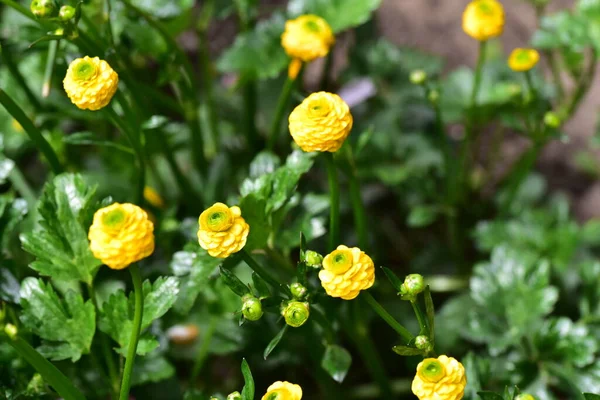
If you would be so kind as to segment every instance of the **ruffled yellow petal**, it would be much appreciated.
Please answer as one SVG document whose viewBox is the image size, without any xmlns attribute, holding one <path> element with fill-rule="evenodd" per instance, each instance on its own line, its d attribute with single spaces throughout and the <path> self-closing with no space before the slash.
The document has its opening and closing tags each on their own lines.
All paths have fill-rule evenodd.
<svg viewBox="0 0 600 400">
<path fill-rule="evenodd" d="M 238 252 L 245 246 L 249 232 L 249 226 L 242 217 L 240 208 L 236 206 L 230 207 L 222 203 L 216 203 L 204 211 L 199 218 L 199 229 L 197 234 L 200 246 L 206 250 L 212 256 L 218 258 L 227 258 L 232 254 Z"/>
<path fill-rule="evenodd" d="M 302 396 L 302 390 L 300 386 L 295 384 L 290 383 L 285 381 L 279 381 L 274 383 L 267 389 L 267 393 L 262 397 L 262 400 L 301 400 Z"/>
<path fill-rule="evenodd" d="M 373 285 L 375 277 L 375 270 L 373 260 L 358 248 L 349 248 L 341 244 L 337 249 L 328 255 L 323 260 L 323 268 L 319 273 L 319 278 L 323 287 L 328 295 L 334 297 L 339 297 L 345 300 L 350 300 L 356 298 L 361 290 L 365 290 L 369 288 Z"/>
<path fill-rule="evenodd" d="M 463 398 L 465 387 L 467 382 L 464 368 L 462 364 L 453 358 L 442 355 L 436 359 L 430 358 L 423 360 L 417 367 L 417 372 L 412 384 L 412 390 L 419 400 L 459 400 Z"/>
<path fill-rule="evenodd" d="M 87 56 L 75 60 L 70 64 L 63 82 L 64 88 L 71 101 L 80 109 L 98 110 L 109 104 L 118 87 L 118 75 L 110 66 L 107 62 L 96 57 L 92 58 Z"/>
<path fill-rule="evenodd" d="M 324 19 L 314 15 L 303 15 L 293 20 L 288 20 L 285 26 L 285 30 L 281 37 L 281 42 L 282 46 L 286 52 L 291 58 L 300 60 L 305 62 L 309 62 L 317 58 L 323 57 L 327 55 L 331 47 L 335 42 L 335 37 L 329 25 Z"/>
</svg>

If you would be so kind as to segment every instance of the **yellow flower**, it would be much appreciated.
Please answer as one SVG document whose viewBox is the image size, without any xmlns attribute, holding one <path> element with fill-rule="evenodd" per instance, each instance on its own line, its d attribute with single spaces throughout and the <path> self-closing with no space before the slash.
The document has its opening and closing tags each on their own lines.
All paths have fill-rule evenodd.
<svg viewBox="0 0 600 400">
<path fill-rule="evenodd" d="M 359 292 L 369 288 L 373 285 L 375 277 L 374 263 L 370 257 L 358 248 L 349 248 L 343 245 L 339 245 L 336 250 L 326 256 L 323 260 L 323 268 L 319 273 L 319 278 L 323 287 L 329 296 L 336 297 L 340 297 L 345 300 L 351 300 L 358 296 Z"/>
<path fill-rule="evenodd" d="M 107 62 L 96 57 L 92 58 L 86 56 L 75 60 L 70 64 L 63 82 L 64 88 L 71 101 L 80 109 L 98 110 L 108 105 L 116 91 L 118 86 L 118 75 L 110 66 Z"/>
<path fill-rule="evenodd" d="M 412 392 L 421 400 L 459 400 L 463 398 L 464 394 L 464 390 L 467 382 L 464 368 L 462 364 L 453 358 L 442 355 L 436 359 L 434 358 L 428 358 L 422 361 L 417 367 L 417 372 L 412 384 Z"/>
<path fill-rule="evenodd" d="M 288 67 L 288 76 L 291 80 L 295 80 L 297 77 L 299 73 L 302 68 L 303 64 L 301 60 L 294 58 L 290 63 Z"/>
<path fill-rule="evenodd" d="M 462 23 L 463 29 L 468 35 L 479 41 L 484 41 L 498 36 L 502 34 L 505 20 L 503 7 L 501 3 L 495 0 L 473 0 L 464 10 Z"/>
<path fill-rule="evenodd" d="M 539 53 L 535 49 L 519 48 L 515 48 L 511 53 L 508 60 L 508 64 L 511 69 L 518 72 L 523 72 L 527 71 L 531 69 L 538 63 L 539 59 Z"/>
<path fill-rule="evenodd" d="M 281 42 L 282 46 L 288 55 L 293 58 L 302 60 L 304 62 L 309 62 L 317 58 L 326 56 L 332 46 L 335 42 L 335 37 L 329 25 L 324 19 L 314 15 L 303 15 L 293 20 L 288 20 L 285 25 L 285 30 L 281 37 Z"/>
<path fill-rule="evenodd" d="M 232 254 L 238 252 L 245 246 L 249 231 L 249 226 L 242 217 L 240 208 L 236 206 L 230 207 L 222 203 L 216 203 L 202 213 L 199 218 L 199 229 L 197 234 L 200 246 L 206 250 L 211 256 L 219 258 L 226 258 Z"/>
<path fill-rule="evenodd" d="M 290 383 L 286 381 L 279 381 L 274 383 L 267 389 L 267 393 L 262 397 L 262 400 L 301 400 L 302 396 L 302 390 L 300 386 L 295 384 Z"/>
<path fill-rule="evenodd" d="M 165 203 L 161 196 L 151 187 L 147 186 L 144 189 L 143 196 L 144 194 L 144 199 L 151 205 L 157 208 L 163 208 L 165 207 Z"/>
<path fill-rule="evenodd" d="M 340 148 L 351 131 L 353 124 L 353 119 L 348 106 L 338 95 L 326 92 L 318 92 L 312 94 L 293 110 L 289 117 L 289 130 L 294 140 L 304 152 L 322 151 L 335 152 Z"/>
<path fill-rule="evenodd" d="M 138 206 L 129 203 L 123 204 L 115 203 L 97 211 L 94 216 L 93 222 L 89 230 L 88 237 L 90 241 L 90 248 L 94 256 L 113 269 L 122 269 L 137 261 L 147 257 L 153 253 L 155 244 L 153 231 L 154 227 L 146 212 Z"/>
</svg>

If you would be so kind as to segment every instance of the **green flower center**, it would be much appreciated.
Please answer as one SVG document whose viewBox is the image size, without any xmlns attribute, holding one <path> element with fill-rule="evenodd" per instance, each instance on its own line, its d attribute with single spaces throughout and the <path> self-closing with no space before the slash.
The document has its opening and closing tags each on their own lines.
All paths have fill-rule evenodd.
<svg viewBox="0 0 600 400">
<path fill-rule="evenodd" d="M 272 392 L 267 395 L 266 400 L 276 400 L 280 398 L 279 393 L 277 392 Z"/>
<path fill-rule="evenodd" d="M 327 264 L 326 269 L 336 274 L 342 274 L 349 270 L 353 266 L 352 254 L 347 250 L 336 250 L 330 254 L 330 260 Z"/>
<path fill-rule="evenodd" d="M 209 214 L 207 220 L 207 224 L 209 228 L 214 231 L 223 231 L 228 229 L 232 225 L 232 221 L 228 212 L 226 211 L 216 211 Z"/>
<path fill-rule="evenodd" d="M 76 64 L 73 69 L 74 79 L 81 81 L 86 81 L 90 79 L 95 76 L 96 72 L 96 66 L 91 62 L 87 60 L 82 60 Z"/>
<path fill-rule="evenodd" d="M 528 63 L 532 60 L 531 59 L 529 51 L 523 50 L 524 51 L 519 51 L 516 56 L 516 61 L 522 64 Z"/>
<path fill-rule="evenodd" d="M 125 218 L 125 212 L 121 209 L 114 209 L 106 213 L 102 218 L 102 222 L 105 227 L 112 228 L 117 228 L 124 222 Z"/>
<path fill-rule="evenodd" d="M 322 30 L 321 29 L 319 25 L 316 21 L 312 20 L 305 22 L 304 26 L 307 30 L 312 32 L 314 33 L 318 33 Z"/>
<path fill-rule="evenodd" d="M 443 378 L 445 374 L 445 371 L 443 366 L 438 360 L 434 359 L 426 360 L 421 368 L 421 373 L 423 377 L 427 380 L 431 382 L 437 382 Z"/>
<path fill-rule="evenodd" d="M 478 8 L 481 13 L 488 15 L 493 15 L 494 10 L 490 3 L 489 3 L 486 1 L 480 1 L 478 5 Z"/>
</svg>

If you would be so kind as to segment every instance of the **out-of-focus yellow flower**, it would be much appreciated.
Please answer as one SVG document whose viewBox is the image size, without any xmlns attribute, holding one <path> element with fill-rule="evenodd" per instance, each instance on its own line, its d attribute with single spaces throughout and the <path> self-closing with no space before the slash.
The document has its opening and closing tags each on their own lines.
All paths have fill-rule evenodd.
<svg viewBox="0 0 600 400">
<path fill-rule="evenodd" d="M 288 77 L 294 81 L 297 77 L 302 67 L 303 63 L 300 59 L 294 58 L 290 63 L 288 67 Z"/>
<path fill-rule="evenodd" d="M 222 203 L 216 203 L 207 209 L 200 215 L 199 220 L 198 240 L 201 247 L 208 251 L 211 256 L 218 258 L 226 258 L 232 254 L 238 252 L 245 246 L 250 227 L 242 217 L 240 208 L 236 206 L 230 207 Z"/>
<path fill-rule="evenodd" d="M 539 53 L 535 49 L 521 48 L 515 48 L 511 53 L 508 60 L 508 64 L 511 69 L 518 72 L 523 72 L 527 71 L 531 69 L 538 63 L 539 59 Z"/>
<path fill-rule="evenodd" d="M 284 49 L 289 56 L 294 59 L 298 59 L 304 62 L 309 62 L 317 58 L 326 56 L 332 46 L 335 42 L 335 37 L 329 25 L 323 18 L 311 14 L 303 15 L 293 20 L 288 20 L 285 25 L 285 30 L 281 37 L 281 43 Z"/>
<path fill-rule="evenodd" d="M 148 186 L 144 187 L 144 193 L 143 191 L 144 198 L 149 204 L 157 208 L 163 208 L 165 207 L 165 203 L 163 199 L 152 187 Z"/>
<path fill-rule="evenodd" d="M 462 364 L 453 358 L 443 355 L 437 358 L 428 358 L 422 361 L 417 367 L 417 372 L 412 384 L 412 392 L 421 400 L 459 400 L 463 398 L 464 394 L 464 390 L 467 382 L 464 368 Z"/>
<path fill-rule="evenodd" d="M 502 34 L 505 20 L 504 11 L 502 4 L 495 0 L 474 0 L 464 9 L 462 25 L 464 32 L 475 39 L 481 41 L 485 41 L 498 36 Z"/>
<path fill-rule="evenodd" d="M 123 204 L 115 203 L 97 211 L 94 216 L 93 222 L 89 230 L 88 237 L 90 241 L 90 248 L 94 256 L 113 269 L 122 269 L 137 261 L 147 257 L 153 253 L 155 244 L 153 231 L 154 227 L 146 212 L 138 206 L 127 203 Z"/>
<path fill-rule="evenodd" d="M 118 86 L 118 75 L 110 66 L 107 62 L 96 57 L 92 58 L 86 56 L 75 60 L 70 64 L 63 82 L 64 88 L 71 101 L 80 109 L 98 110 L 108 105 L 116 91 Z"/>
<path fill-rule="evenodd" d="M 295 384 L 290 383 L 286 381 L 279 381 L 274 383 L 267 389 L 267 393 L 262 397 L 262 400 L 301 400 L 302 396 L 302 390 L 300 386 Z"/>
<path fill-rule="evenodd" d="M 22 133 L 24 130 L 22 126 L 16 119 L 12 119 L 11 124 L 12 128 L 17 132 Z"/>
<path fill-rule="evenodd" d="M 304 152 L 322 151 L 335 152 L 341 147 L 351 131 L 353 124 L 353 119 L 348 106 L 338 95 L 326 92 L 318 92 L 312 94 L 293 110 L 289 117 L 289 130 L 294 140 Z"/>
<path fill-rule="evenodd" d="M 327 294 L 333 297 L 339 297 L 345 300 L 350 300 L 356 298 L 361 290 L 369 289 L 373 284 L 375 277 L 374 263 L 370 257 L 358 248 L 349 248 L 343 245 L 339 245 L 336 250 L 326 256 L 323 260 L 323 269 L 319 272 L 319 276 L 321 283 Z"/>
</svg>

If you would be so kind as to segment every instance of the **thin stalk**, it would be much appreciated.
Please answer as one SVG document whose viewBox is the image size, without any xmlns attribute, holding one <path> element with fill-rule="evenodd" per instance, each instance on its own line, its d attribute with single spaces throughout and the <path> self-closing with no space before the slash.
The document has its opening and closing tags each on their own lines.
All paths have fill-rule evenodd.
<svg viewBox="0 0 600 400">
<path fill-rule="evenodd" d="M 218 320 L 214 315 L 210 319 L 209 325 L 205 332 L 203 342 L 199 349 L 193 366 L 190 378 L 191 385 L 195 381 L 202 369 L 203 364 L 207 357 L 210 347 L 213 335 L 216 329 Z"/>
<path fill-rule="evenodd" d="M 42 97 L 47 98 L 49 95 L 51 90 L 52 78 L 56 62 L 57 54 L 60 44 L 61 40 L 54 40 L 49 42 L 47 61 L 46 64 L 42 89 Z"/>
<path fill-rule="evenodd" d="M 363 291 L 361 296 L 378 315 L 393 329 L 404 339 L 405 343 L 408 343 L 415 338 L 406 328 L 393 318 L 377 300 L 367 291 Z"/>
<path fill-rule="evenodd" d="M 551 70 L 555 87 L 557 91 L 557 98 L 562 99 L 564 95 L 565 91 L 561 76 L 560 68 L 556 54 L 552 51 L 547 51 L 543 53 L 545 54 Z"/>
<path fill-rule="evenodd" d="M 329 250 L 331 251 L 336 248 L 336 246 L 340 244 L 340 190 L 337 172 L 337 168 L 332 153 L 325 151 L 324 156 L 326 163 L 330 196 L 330 214 L 329 237 Z"/>
<path fill-rule="evenodd" d="M 277 104 L 275 114 L 271 126 L 267 144 L 267 148 L 272 151 L 277 143 L 281 129 L 281 125 L 283 118 L 285 112 L 288 106 L 294 84 L 297 78 L 293 79 L 287 77 L 285 82 Z"/>
<path fill-rule="evenodd" d="M 351 172 L 348 176 L 350 198 L 352 205 L 355 225 L 357 233 L 359 247 L 364 251 L 368 251 L 369 247 L 369 241 L 367 227 L 367 218 L 363 201 L 361 195 L 360 184 L 353 167 Z"/>
<path fill-rule="evenodd" d="M 135 304 L 132 330 L 129 342 L 128 352 L 126 358 L 125 366 L 123 372 L 120 394 L 119 400 L 128 400 L 129 398 L 130 382 L 140 334 L 143 314 L 143 302 L 144 302 L 141 276 L 138 265 L 134 264 L 128 267 L 130 272 L 134 289 Z"/>
<path fill-rule="evenodd" d="M 49 164 L 53 172 L 57 175 L 63 172 L 63 168 L 56 154 L 53 149 L 33 123 L 24 112 L 10 97 L 4 90 L 0 89 L 0 102 L 12 116 L 20 124 L 39 150 L 43 153 Z"/>
<path fill-rule="evenodd" d="M 19 70 L 12 57 L 11 49 L 7 49 L 4 45 L 0 47 L 0 53 L 3 57 L 3 60 L 13 78 L 18 84 L 21 88 L 26 96 L 29 102 L 37 112 L 41 111 L 43 108 L 40 102 L 34 93 L 29 86 L 26 80 Z"/>
<path fill-rule="evenodd" d="M 248 266 L 258 275 L 274 287 L 277 288 L 283 287 L 284 285 L 272 276 L 244 249 L 242 249 L 239 253 Z"/>
<path fill-rule="evenodd" d="M 106 22 L 106 31 L 110 46 L 115 49 L 115 44 L 112 26 L 112 9 L 111 0 L 105 0 L 104 3 L 104 10 Z"/>
<path fill-rule="evenodd" d="M 8 339 L 7 342 L 16 350 L 19 355 L 29 363 L 58 394 L 66 400 L 85 400 L 85 396 L 77 389 L 63 373 L 41 355 L 22 338 L 18 337 L 14 339 Z"/>
<path fill-rule="evenodd" d="M 420 307 L 416 300 L 410 300 L 414 312 L 419 324 L 421 332 L 420 331 L 421 334 L 428 333 L 428 327 L 425 316 L 420 308 Z"/>
</svg>

